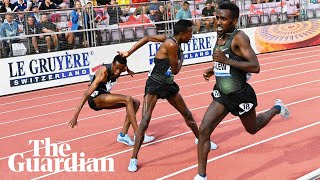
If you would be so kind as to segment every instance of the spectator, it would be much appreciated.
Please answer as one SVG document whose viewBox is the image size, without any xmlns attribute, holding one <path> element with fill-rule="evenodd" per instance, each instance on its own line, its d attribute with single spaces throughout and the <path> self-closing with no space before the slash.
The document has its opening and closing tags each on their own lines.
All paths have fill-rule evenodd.
<svg viewBox="0 0 320 180">
<path fill-rule="evenodd" d="M 182 6 L 178 11 L 176 15 L 176 19 L 178 20 L 183 19 L 187 19 L 192 18 L 192 16 L 191 12 L 189 8 L 189 4 L 188 1 L 184 1 L 183 5 Z"/>
<path fill-rule="evenodd" d="M 16 6 L 18 11 L 22 11 L 29 10 L 28 5 L 26 0 L 17 0 L 14 4 L 14 6 Z"/>
<path fill-rule="evenodd" d="M 32 8 L 32 14 L 31 12 L 30 16 L 34 17 L 35 21 L 34 23 L 37 24 L 39 24 L 41 20 L 41 14 L 39 13 L 39 9 L 37 4 L 34 4 Z"/>
<path fill-rule="evenodd" d="M 24 13 L 21 11 L 20 11 L 17 17 L 14 21 L 16 21 L 18 24 L 19 29 L 25 30 L 24 29 L 24 28 L 26 24 L 25 17 Z"/>
<path fill-rule="evenodd" d="M 55 24 L 54 24 L 48 20 L 48 16 L 47 14 L 43 14 L 41 17 L 41 24 L 40 22 L 41 27 L 41 31 L 44 33 L 52 33 L 56 32 L 57 29 Z M 51 50 L 51 38 L 53 41 L 53 43 L 55 47 L 55 51 L 59 50 L 58 49 L 58 38 L 56 34 L 53 34 L 49 35 L 45 35 L 45 39 L 47 43 L 47 51 L 50 52 Z"/>
<path fill-rule="evenodd" d="M 50 1 L 52 0 L 43 0 L 45 1 L 41 3 L 39 7 L 39 10 L 56 9 L 57 9 L 57 5 L 54 3 Z"/>
<path fill-rule="evenodd" d="M 209 1 L 206 2 L 206 6 L 202 11 L 202 17 L 215 16 L 215 8 L 211 5 L 213 4 Z M 210 32 L 210 24 L 214 24 L 214 18 L 212 17 L 210 18 L 206 18 L 202 19 L 202 22 L 205 24 L 207 32 Z"/>
<path fill-rule="evenodd" d="M 26 29 L 27 35 L 38 34 L 42 33 L 41 32 L 41 29 L 38 23 L 38 26 L 35 22 L 35 20 L 33 16 L 29 16 L 27 19 L 27 27 Z M 39 54 L 38 41 L 38 37 L 36 36 L 32 36 L 34 37 L 29 37 L 29 38 L 31 41 L 34 48 L 35 53 Z M 41 36 L 42 38 L 44 37 L 42 36 Z"/>
<path fill-rule="evenodd" d="M 94 28 L 94 19 L 96 16 L 95 11 L 93 11 L 92 4 L 93 3 L 89 0 L 88 0 L 85 7 L 84 15 L 83 19 L 84 21 L 83 26 L 84 24 L 84 29 L 90 29 Z M 88 47 L 93 47 L 93 40 L 94 32 L 93 34 L 91 30 L 86 32 L 86 36 L 87 44 L 90 46 Z"/>
<path fill-rule="evenodd" d="M 13 4 L 10 3 L 10 0 L 3 0 L 3 4 L 0 9 L 0 13 L 9 12 L 15 12 L 17 9 L 17 7 Z"/>
<path fill-rule="evenodd" d="M 19 33 L 22 32 L 22 29 L 19 29 L 18 24 L 17 22 L 13 21 L 13 16 L 11 13 L 7 13 L 5 16 L 5 20 L 7 20 L 1 25 L 0 32 L 2 38 L 10 37 L 19 36 Z M 12 56 L 13 55 L 11 49 L 12 49 L 11 47 L 12 43 L 16 43 L 20 40 L 16 38 L 14 39 L 3 40 L 4 53 L 4 57 Z"/>
<path fill-rule="evenodd" d="M 115 24 L 122 23 L 122 22 L 121 18 L 117 18 L 122 15 L 122 11 L 120 7 L 121 6 L 117 6 L 117 2 L 115 0 L 111 0 L 111 6 L 108 6 L 107 8 L 107 12 L 109 16 L 109 25 L 113 25 Z"/>
<path fill-rule="evenodd" d="M 176 15 L 176 19 L 180 20 L 181 19 L 187 19 L 192 18 L 192 16 L 191 12 L 189 8 L 189 4 L 188 1 L 184 1 L 183 5 L 182 6 L 178 11 Z M 195 20 L 194 22 L 193 20 L 193 24 L 196 24 L 196 33 L 199 33 L 201 24 L 199 20 Z"/>
<path fill-rule="evenodd" d="M 75 5 L 73 6 L 77 9 L 75 9 L 71 12 L 70 17 L 72 23 L 71 28 L 72 31 L 76 30 L 80 30 L 83 29 L 83 23 L 82 18 L 81 5 L 80 1 L 75 1 Z M 83 32 L 77 32 L 73 34 L 78 37 L 79 37 L 79 42 L 83 42 Z"/>
<path fill-rule="evenodd" d="M 159 8 L 159 10 L 150 11 L 150 19 L 155 22 L 160 22 L 164 21 L 164 17 L 165 9 L 163 5 L 160 5 Z M 157 31 L 161 30 L 165 30 L 165 24 L 163 23 L 159 24 L 156 24 Z"/>
<path fill-rule="evenodd" d="M 70 14 L 70 18 L 72 23 L 71 28 L 71 30 L 78 30 L 82 29 L 83 23 L 82 25 L 82 20 L 81 5 L 80 1 L 75 1 L 75 5 L 73 6 L 77 9 L 74 9 Z"/>
<path fill-rule="evenodd" d="M 59 39 L 63 40 L 61 41 L 65 41 L 67 42 L 66 47 L 66 49 L 73 49 L 74 35 L 72 32 L 65 32 L 64 34 L 60 34 L 58 35 Z M 58 32 L 63 32 L 67 30 L 68 30 L 67 27 L 67 22 L 62 21 L 61 16 L 60 14 L 54 14 L 56 15 L 54 21 L 51 21 L 55 23 L 56 27 Z M 53 15 L 50 16 L 53 17 Z"/>
<path fill-rule="evenodd" d="M 39 7 L 41 3 L 41 1 L 39 0 L 32 0 L 31 11 L 35 6 L 39 8 Z"/>
<path fill-rule="evenodd" d="M 62 0 L 51 0 L 52 4 L 53 2 L 57 7 L 64 1 Z"/>
<path fill-rule="evenodd" d="M 149 1 L 156 4 L 150 4 L 149 9 L 149 11 L 154 10 L 159 10 L 159 7 L 158 0 L 151 0 Z"/>
</svg>

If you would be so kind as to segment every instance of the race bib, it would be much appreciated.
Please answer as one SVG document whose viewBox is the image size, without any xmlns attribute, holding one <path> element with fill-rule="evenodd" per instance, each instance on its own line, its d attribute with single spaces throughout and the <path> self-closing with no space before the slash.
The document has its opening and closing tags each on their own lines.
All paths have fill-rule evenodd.
<svg viewBox="0 0 320 180">
<path fill-rule="evenodd" d="M 230 71 L 230 65 L 229 65 L 222 63 L 218 62 L 214 62 L 214 70 L 215 76 L 231 76 Z"/>
<path fill-rule="evenodd" d="M 113 82 L 110 81 L 105 84 L 105 85 L 107 92 L 111 92 L 110 91 L 112 88 L 116 83 L 116 82 L 117 81 Z"/>
</svg>

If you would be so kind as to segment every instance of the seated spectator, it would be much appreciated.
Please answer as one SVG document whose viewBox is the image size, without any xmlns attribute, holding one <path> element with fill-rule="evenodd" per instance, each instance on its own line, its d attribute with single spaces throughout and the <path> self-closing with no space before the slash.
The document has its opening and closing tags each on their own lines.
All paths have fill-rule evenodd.
<svg viewBox="0 0 320 180">
<path fill-rule="evenodd" d="M 189 8 L 189 4 L 188 1 L 184 1 L 183 5 L 182 6 L 178 11 L 176 15 L 176 19 L 180 20 L 181 19 L 187 19 L 192 18 L 192 16 L 191 12 Z M 199 20 L 195 20 L 194 22 L 193 20 L 193 24 L 196 24 L 196 33 L 199 33 L 201 24 Z"/>
<path fill-rule="evenodd" d="M 5 21 L 1 26 L 0 30 L 0 34 L 2 38 L 9 37 L 19 36 L 19 33 L 22 32 L 22 29 L 19 29 L 18 24 L 17 22 L 13 21 L 13 16 L 11 13 L 7 13 L 5 16 Z M 8 56 L 12 57 L 13 56 L 13 52 L 10 50 L 12 49 L 11 47 L 12 43 L 16 43 L 19 42 L 19 39 L 15 38 L 13 39 L 3 40 L 2 43 L 3 43 L 4 51 L 4 57 L 8 57 Z"/>
<path fill-rule="evenodd" d="M 65 22 L 61 20 L 61 15 L 59 14 L 52 14 L 51 17 L 51 22 L 53 22 L 56 26 L 58 32 L 63 32 L 68 30 L 67 23 L 67 21 L 65 21 Z M 74 35 L 72 32 L 66 32 L 63 34 L 58 34 L 58 37 L 62 39 L 59 39 L 67 42 L 65 50 L 66 49 L 73 49 Z"/>
<path fill-rule="evenodd" d="M 14 6 L 16 6 L 18 11 L 22 11 L 29 10 L 27 2 L 27 0 L 17 0 L 14 4 Z"/>
<path fill-rule="evenodd" d="M 149 1 L 156 4 L 150 4 L 149 8 L 149 12 L 152 10 L 159 10 L 159 7 L 158 0 L 151 0 Z"/>
<path fill-rule="evenodd" d="M 288 18 L 293 18 L 294 22 L 296 19 L 297 21 L 300 14 L 299 11 L 300 6 L 298 2 L 297 4 L 289 4 L 287 11 Z"/>
<path fill-rule="evenodd" d="M 137 16 L 139 21 L 141 21 L 143 23 L 150 23 L 151 22 L 150 18 L 147 13 L 146 10 L 146 6 L 142 6 L 141 8 L 141 12 L 139 16 Z"/>
<path fill-rule="evenodd" d="M 26 29 L 27 35 L 38 34 L 42 33 L 41 32 L 41 28 L 38 23 L 37 25 L 35 22 L 35 20 L 33 16 L 29 16 L 27 19 L 27 25 Z M 36 36 L 32 36 L 34 37 L 29 37 L 29 40 L 30 38 L 34 49 L 35 54 L 36 53 L 39 54 L 38 41 L 38 37 Z M 43 38 L 43 36 L 40 36 L 40 38 Z"/>
<path fill-rule="evenodd" d="M 35 24 L 39 24 L 41 20 L 41 15 L 39 11 L 38 5 L 36 3 L 32 8 L 32 14 L 31 12 L 30 16 L 34 17 L 35 21 Z"/>
<path fill-rule="evenodd" d="M 150 11 L 150 19 L 155 22 L 160 22 L 164 21 L 164 17 L 165 9 L 163 5 L 160 5 L 159 8 L 159 10 L 156 10 Z M 161 24 L 156 24 L 157 31 L 158 30 L 165 30 L 165 24 L 163 23 Z"/>
<path fill-rule="evenodd" d="M 43 2 L 40 0 L 32 0 L 31 3 L 32 1 L 31 9 L 32 11 L 32 8 L 36 6 L 39 7 L 39 5 Z"/>
<path fill-rule="evenodd" d="M 40 21 L 41 29 L 42 33 L 51 33 L 56 32 L 57 29 L 55 24 L 51 22 L 48 20 L 48 16 L 47 14 L 43 14 L 41 17 L 41 23 Z M 53 35 L 45 35 L 45 39 L 47 43 L 47 51 L 50 52 L 51 50 L 51 39 L 53 40 L 54 48 L 55 46 L 55 51 L 59 50 L 58 49 L 58 38 L 56 34 L 51 34 Z"/>
<path fill-rule="evenodd" d="M 3 0 L 3 4 L 0 9 L 0 13 L 9 12 L 15 12 L 17 9 L 17 7 L 13 4 L 10 3 L 10 0 Z"/>
<path fill-rule="evenodd" d="M 39 9 L 39 10 L 43 10 L 54 9 L 58 9 L 57 5 L 54 3 L 50 1 L 52 0 L 45 0 L 40 4 Z"/>
<path fill-rule="evenodd" d="M 215 8 L 213 7 L 211 2 L 209 1 L 206 2 L 206 6 L 202 11 L 202 17 L 215 16 Z M 205 24 L 207 32 L 210 32 L 211 28 L 210 29 L 210 24 L 214 25 L 214 20 L 216 20 L 212 17 L 210 18 L 201 19 L 203 20 L 201 21 Z"/>
<path fill-rule="evenodd" d="M 24 28 L 26 24 L 25 18 L 25 14 L 21 11 L 19 11 L 19 13 L 16 19 L 13 20 L 16 21 L 18 24 L 19 29 L 20 29 L 24 30 Z"/>
</svg>

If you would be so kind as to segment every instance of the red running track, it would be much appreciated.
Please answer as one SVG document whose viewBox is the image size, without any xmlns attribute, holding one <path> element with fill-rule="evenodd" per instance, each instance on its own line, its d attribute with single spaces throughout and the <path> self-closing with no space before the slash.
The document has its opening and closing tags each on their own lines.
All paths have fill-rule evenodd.
<svg viewBox="0 0 320 180">
<path fill-rule="evenodd" d="M 197 172 L 197 154 L 193 135 L 184 122 L 180 114 L 165 101 L 159 100 L 154 111 L 150 125 L 147 133 L 156 136 L 156 141 L 145 145 L 141 149 L 139 155 L 139 170 L 135 173 L 128 173 L 127 167 L 132 152 L 132 148 L 116 142 L 116 137 L 121 129 L 125 116 L 125 109 L 107 110 L 96 112 L 85 105 L 79 117 L 79 126 L 73 129 L 68 127 L 67 123 L 71 118 L 79 101 L 87 86 L 87 82 L 72 85 L 7 96 L 0 98 L 0 174 L 2 179 L 122 179 L 193 179 Z M 219 149 L 209 152 L 208 179 L 238 179 L 295 179 L 319 167 L 320 153 L 320 142 L 319 138 L 320 126 L 319 104 L 320 92 L 320 46 L 311 47 L 259 55 L 261 70 L 260 74 L 254 74 L 250 82 L 257 94 L 259 104 L 257 108 L 259 112 L 266 110 L 272 107 L 276 98 L 281 98 L 288 106 L 292 115 L 290 119 L 284 120 L 277 115 L 269 125 L 254 136 L 247 133 L 238 118 L 229 114 L 213 133 L 211 138 L 219 145 Z M 22 153 L 25 159 L 34 157 L 33 146 L 28 144 L 30 140 L 42 140 L 49 137 L 52 143 L 66 143 L 70 145 L 72 153 L 85 152 L 85 158 L 92 158 L 113 157 L 115 172 L 67 172 L 63 170 L 59 172 L 14 172 L 9 169 L 8 164 L 9 156 L 15 153 Z M 208 82 L 204 81 L 201 73 L 213 63 L 205 63 L 183 67 L 176 80 L 180 87 L 182 96 L 199 124 L 211 99 L 210 93 L 214 84 L 214 77 Z M 112 92 L 131 95 L 138 99 L 142 102 L 146 73 L 136 75 L 132 78 L 128 76 L 120 77 L 120 81 Z M 141 109 L 136 118 L 141 120 Z M 40 154 L 44 155 L 44 149 L 41 145 Z M 22 158 L 18 158 L 16 162 L 22 162 Z M 132 130 L 128 133 L 132 136 Z"/>
</svg>

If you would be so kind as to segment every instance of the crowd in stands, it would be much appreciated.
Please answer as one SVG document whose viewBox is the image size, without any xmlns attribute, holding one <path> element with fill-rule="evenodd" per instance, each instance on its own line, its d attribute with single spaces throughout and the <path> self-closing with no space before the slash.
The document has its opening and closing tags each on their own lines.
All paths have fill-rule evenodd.
<svg viewBox="0 0 320 180">
<path fill-rule="evenodd" d="M 132 24 L 142 24 L 146 31 L 150 26 L 154 27 L 156 33 L 164 33 L 171 29 L 170 23 L 165 24 L 160 22 L 182 19 L 193 18 L 194 28 L 194 33 L 209 32 L 214 31 L 215 12 L 217 8 L 216 0 L 173 1 L 143 0 L 0 0 L 0 34 L 1 38 L 6 38 L 1 41 L 0 47 L 4 47 L 1 58 L 6 57 L 14 56 L 11 44 L 24 42 L 28 50 L 28 54 L 64 50 L 101 45 L 105 42 L 107 37 L 112 40 L 114 31 L 120 32 L 120 36 L 128 34 L 124 32 L 136 33 L 131 36 L 138 38 L 138 28 L 134 28 Z M 253 0 L 252 3 L 275 2 L 279 0 Z M 132 31 L 125 31 L 126 27 L 130 27 Z M 142 38 L 147 31 L 139 35 Z M 91 30 L 95 28 L 99 28 L 99 30 Z M 28 34 L 27 38 L 23 37 Z M 120 41 L 121 37 L 119 39 L 113 38 Z"/>
</svg>

